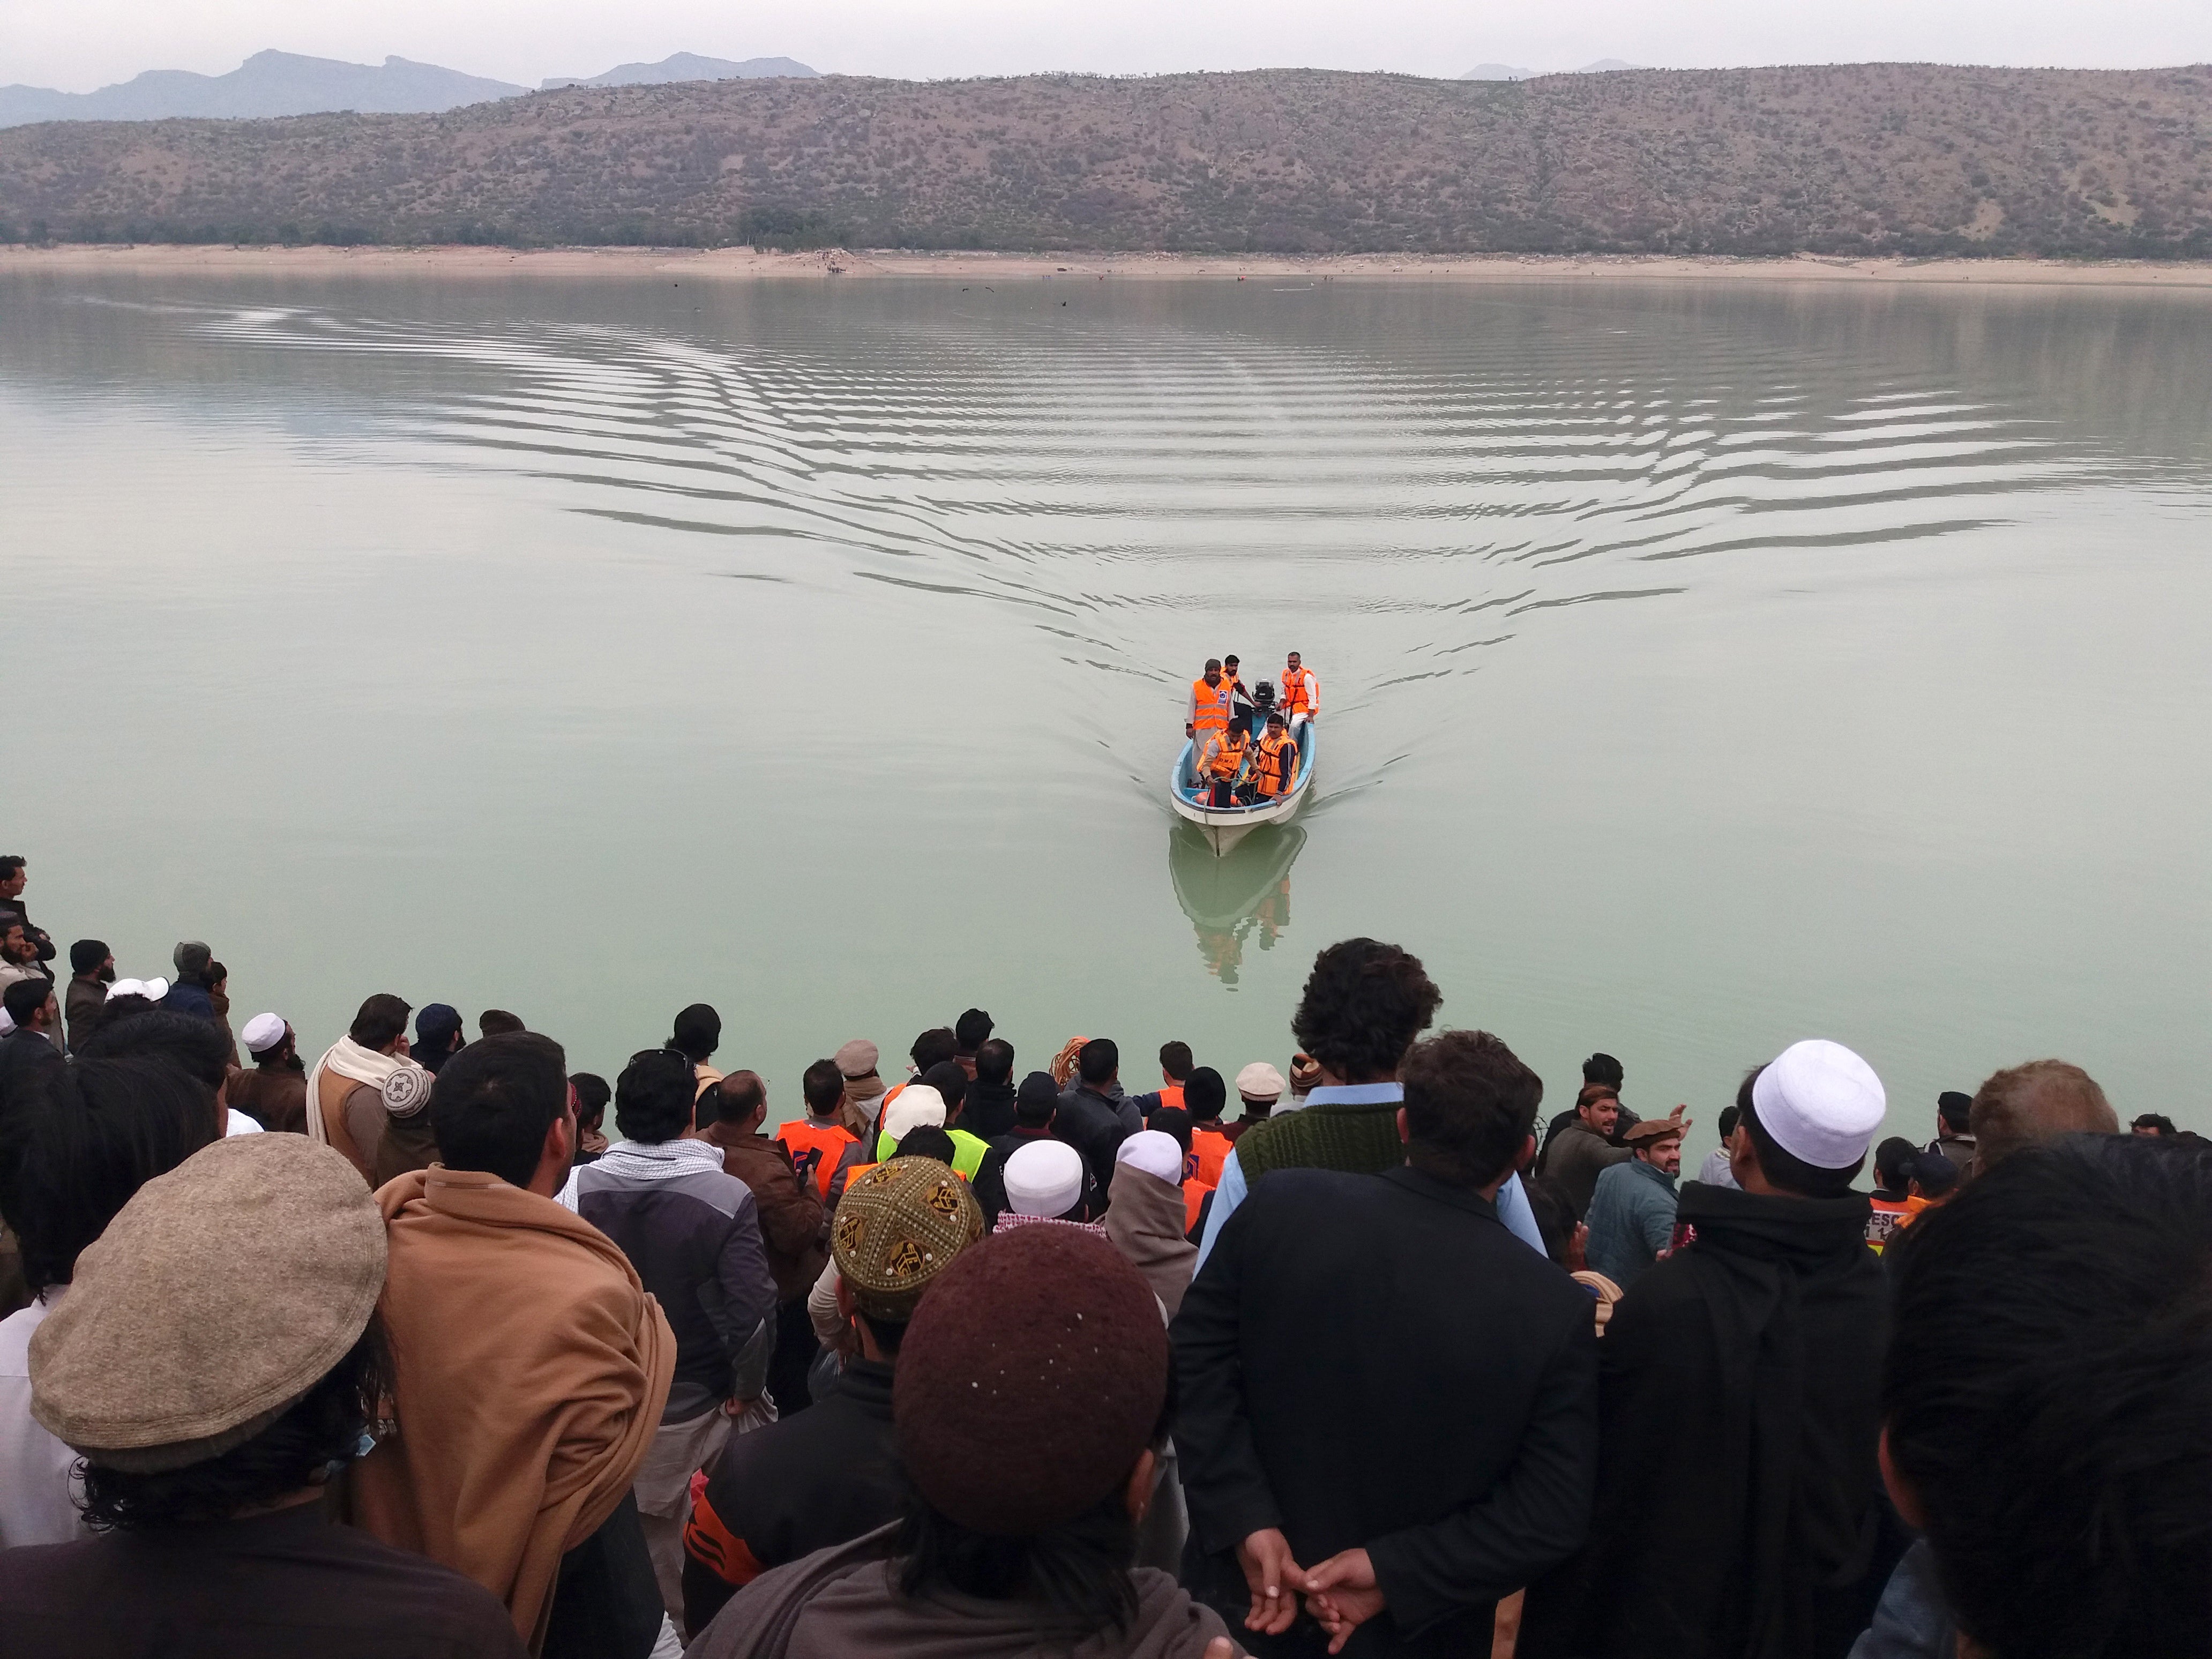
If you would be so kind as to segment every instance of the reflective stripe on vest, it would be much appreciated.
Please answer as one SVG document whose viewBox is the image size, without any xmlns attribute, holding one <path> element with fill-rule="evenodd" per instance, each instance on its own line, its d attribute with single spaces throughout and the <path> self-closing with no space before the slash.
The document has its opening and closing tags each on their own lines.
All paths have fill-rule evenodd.
<svg viewBox="0 0 2212 1659">
<path fill-rule="evenodd" d="M 1193 683 L 1194 727 L 1201 736 L 1208 731 L 1226 729 L 1230 711 L 1230 695 L 1226 682 L 1210 689 L 1202 678 Z"/>
<path fill-rule="evenodd" d="M 801 1120 L 781 1125 L 775 1137 L 797 1167 L 808 1153 L 819 1150 L 822 1158 L 813 1176 L 821 1198 L 828 1199 L 830 1186 L 845 1147 L 857 1144 L 857 1138 L 841 1126 L 819 1126 Z"/>
</svg>

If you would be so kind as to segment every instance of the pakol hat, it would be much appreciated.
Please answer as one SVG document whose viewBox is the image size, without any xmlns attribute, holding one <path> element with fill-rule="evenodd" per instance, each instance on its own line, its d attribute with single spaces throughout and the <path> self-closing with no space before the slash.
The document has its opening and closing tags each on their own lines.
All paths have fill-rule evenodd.
<svg viewBox="0 0 2212 1659">
<path fill-rule="evenodd" d="M 880 1058 L 877 1044 L 857 1037 L 846 1042 L 836 1051 L 834 1063 L 842 1075 L 848 1079 L 864 1077 L 876 1072 Z"/>
<path fill-rule="evenodd" d="M 240 1030 L 240 1038 L 248 1051 L 258 1054 L 273 1049 L 281 1044 L 289 1028 L 285 1021 L 275 1012 L 263 1012 L 248 1020 Z"/>
<path fill-rule="evenodd" d="M 1048 1218 L 1060 1218 L 1076 1206 L 1083 1193 L 1084 1158 L 1073 1146 L 1057 1139 L 1038 1139 L 1018 1148 L 1007 1158 L 1002 1174 L 1010 1212 Z"/>
<path fill-rule="evenodd" d="M 907 1156 L 879 1164 L 851 1182 L 837 1209 L 832 1237 L 834 1263 L 861 1311 L 872 1318 L 895 1322 L 910 1319 L 924 1290 L 962 1252 L 982 1235 L 983 1218 L 965 1182 L 949 1166 L 933 1158 Z"/>
<path fill-rule="evenodd" d="M 1286 1087 L 1285 1081 L 1281 1073 L 1271 1064 L 1264 1061 L 1256 1061 L 1246 1066 L 1236 1076 L 1235 1085 L 1240 1097 L 1246 1101 L 1271 1103 L 1279 1100 Z"/>
<path fill-rule="evenodd" d="M 942 1095 L 933 1086 L 910 1083 L 903 1087 L 884 1110 L 882 1128 L 895 1146 L 914 1129 L 924 1126 L 942 1127 L 946 1119 L 946 1107 Z"/>
<path fill-rule="evenodd" d="M 1886 1095 L 1879 1079 L 1864 1060 L 1842 1044 L 1815 1039 L 1794 1043 L 1762 1070 L 1753 1087 L 1752 1103 L 1759 1124 L 1783 1150 L 1814 1168 L 1844 1170 L 1861 1162 L 1886 1114 Z"/>
<path fill-rule="evenodd" d="M 1632 1146 L 1652 1144 L 1668 1138 L 1681 1138 L 1693 1121 L 1681 1116 L 1683 1108 L 1678 1106 L 1674 1113 L 1666 1119 L 1642 1119 L 1622 1136 L 1625 1142 Z"/>
<path fill-rule="evenodd" d="M 70 1291 L 35 1331 L 29 1346 L 33 1417 L 94 1464 L 152 1474 L 191 1466 L 240 1446 L 270 1425 L 346 1356 L 367 1325 L 386 1276 L 386 1239 L 382 1214 L 350 1162 L 332 1149 L 293 1134 L 257 1134 L 220 1139 L 142 1188 L 77 1261 Z"/>
<path fill-rule="evenodd" d="M 893 1385 L 893 1413 L 901 1461 L 923 1499 L 957 1524 L 991 1536 L 1030 1536 L 1081 1516 L 1124 1482 L 1157 1428 L 1168 1388 L 1169 1346 L 1158 1302 L 1144 1279 L 1109 1243 L 1081 1229 L 1036 1225 L 996 1236 L 969 1251 L 941 1276 L 918 1311 L 902 1343 Z"/>
</svg>

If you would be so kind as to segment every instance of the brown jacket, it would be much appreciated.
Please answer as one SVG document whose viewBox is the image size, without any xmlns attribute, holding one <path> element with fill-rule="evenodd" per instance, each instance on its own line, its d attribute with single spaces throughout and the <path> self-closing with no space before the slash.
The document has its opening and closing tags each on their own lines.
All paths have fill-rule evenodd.
<svg viewBox="0 0 2212 1659">
<path fill-rule="evenodd" d="M 349 1159 L 372 1189 L 379 1184 L 375 1178 L 375 1161 L 386 1117 L 380 1087 L 358 1081 L 326 1066 L 318 1082 L 319 1108 L 328 1143 Z"/>
<path fill-rule="evenodd" d="M 288 1067 L 269 1068 L 256 1066 L 231 1075 L 225 1097 L 228 1104 L 259 1122 L 266 1131 L 306 1133 L 306 1073 Z"/>
<path fill-rule="evenodd" d="M 805 1297 L 829 1257 L 823 1240 L 824 1206 L 817 1188 L 800 1180 L 788 1155 L 775 1142 L 763 1135 L 750 1135 L 732 1144 L 720 1145 L 725 1171 L 744 1183 L 753 1193 L 763 1243 L 779 1302 Z"/>
<path fill-rule="evenodd" d="M 347 1519 L 390 1544 L 428 1555 L 474 1579 L 506 1601 L 518 1632 L 537 1650 L 542 1645 L 562 1556 L 611 1516 L 651 1446 L 672 1378 L 676 1346 L 666 1320 L 617 1246 L 561 1204 L 483 1174 L 435 1167 L 404 1175 L 377 1193 L 391 1244 L 388 1277 L 380 1304 L 393 1360 L 392 1407 L 398 1429 L 356 1466 L 346 1498 Z"/>
<path fill-rule="evenodd" d="M 1628 1148 L 1615 1146 L 1577 1117 L 1563 1127 L 1547 1158 L 1544 1179 L 1559 1189 L 1569 1199 L 1577 1221 L 1586 1218 L 1599 1177 L 1607 1168 L 1629 1160 L 1633 1155 Z"/>
</svg>

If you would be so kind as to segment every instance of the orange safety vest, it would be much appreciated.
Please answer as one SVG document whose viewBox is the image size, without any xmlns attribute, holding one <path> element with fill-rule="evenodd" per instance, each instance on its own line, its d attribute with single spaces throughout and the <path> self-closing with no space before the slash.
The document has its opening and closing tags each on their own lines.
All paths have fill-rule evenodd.
<svg viewBox="0 0 2212 1659">
<path fill-rule="evenodd" d="M 1254 760 L 1253 776 L 1257 794 L 1271 798 L 1285 793 L 1294 786 L 1298 757 L 1297 745 L 1286 735 L 1279 738 L 1270 734 L 1261 738 Z"/>
<path fill-rule="evenodd" d="M 1317 681 L 1310 669 L 1302 668 L 1294 673 L 1286 669 L 1283 680 L 1283 695 L 1287 712 L 1291 714 L 1305 713 L 1310 714 L 1318 700 Z"/>
<path fill-rule="evenodd" d="M 1201 753 L 1200 772 L 1209 772 L 1218 780 L 1226 781 L 1234 777 L 1244 760 L 1248 745 L 1236 735 L 1224 731 L 1206 743 Z"/>
<path fill-rule="evenodd" d="M 1215 687 L 1208 687 L 1202 676 L 1193 683 L 1194 710 L 1193 726 L 1200 739 L 1210 731 L 1224 730 L 1228 726 L 1230 713 L 1230 684 L 1225 679 Z"/>
<path fill-rule="evenodd" d="M 797 1167 L 808 1153 L 819 1150 L 821 1158 L 814 1176 L 820 1196 L 827 1200 L 833 1178 L 846 1146 L 857 1144 L 857 1138 L 841 1126 L 818 1126 L 801 1120 L 782 1125 L 775 1137 Z"/>
<path fill-rule="evenodd" d="M 1160 1108 L 1182 1109 L 1185 1105 L 1183 1085 L 1176 1083 L 1163 1086 L 1158 1092 Z"/>
<path fill-rule="evenodd" d="M 1881 1254 L 1895 1231 L 1910 1217 L 1909 1200 L 1890 1200 L 1875 1199 L 1870 1201 L 1870 1213 L 1866 1230 L 1866 1243 L 1877 1254 Z"/>
<path fill-rule="evenodd" d="M 1182 1182 L 1186 1219 L 1186 1236 L 1197 1226 L 1206 1196 L 1215 1189 L 1213 1186 L 1194 1177 Z"/>
<path fill-rule="evenodd" d="M 1218 1128 L 1194 1125 L 1192 1150 L 1186 1158 L 1186 1173 L 1194 1175 L 1209 1188 L 1218 1184 L 1226 1160 L 1234 1146 L 1229 1137 Z"/>
<path fill-rule="evenodd" d="M 873 1162 L 853 1166 L 847 1174 L 845 1191 L 849 1192 L 854 1183 L 867 1172 L 878 1166 Z"/>
</svg>

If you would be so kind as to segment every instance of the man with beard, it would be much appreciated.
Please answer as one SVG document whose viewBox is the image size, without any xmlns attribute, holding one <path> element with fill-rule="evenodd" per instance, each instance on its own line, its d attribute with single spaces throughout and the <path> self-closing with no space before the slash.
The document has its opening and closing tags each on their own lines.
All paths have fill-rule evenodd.
<svg viewBox="0 0 2212 1659">
<path fill-rule="evenodd" d="M 52 962 L 58 953 L 49 935 L 29 921 L 21 896 L 27 882 L 27 860 L 20 855 L 0 856 L 0 924 L 11 917 L 21 923 L 32 952 L 32 958 L 49 979 L 52 972 L 43 965 Z"/>
<path fill-rule="evenodd" d="M 265 1130 L 306 1133 L 306 1073 L 297 1052 L 295 1034 L 289 1024 L 275 1012 L 264 1012 L 247 1021 L 240 1035 L 253 1063 L 252 1069 L 238 1073 L 228 1079 L 226 1103 L 258 1121 Z"/>
<path fill-rule="evenodd" d="M 93 939 L 76 941 L 70 947 L 71 975 L 64 1006 L 68 1044 L 72 1053 L 90 1036 L 116 975 L 113 956 L 105 943 Z"/>
<path fill-rule="evenodd" d="M 455 1007 L 441 1002 L 424 1006 L 416 1015 L 416 1039 L 410 1049 L 410 1058 L 434 1076 L 446 1062 L 465 1045 L 465 1020 Z"/>
<path fill-rule="evenodd" d="M 23 980 L 36 978 L 51 982 L 51 976 L 38 955 L 38 946 L 27 925 L 20 915 L 0 910 L 0 988 Z"/>
</svg>

